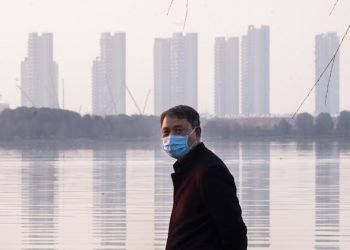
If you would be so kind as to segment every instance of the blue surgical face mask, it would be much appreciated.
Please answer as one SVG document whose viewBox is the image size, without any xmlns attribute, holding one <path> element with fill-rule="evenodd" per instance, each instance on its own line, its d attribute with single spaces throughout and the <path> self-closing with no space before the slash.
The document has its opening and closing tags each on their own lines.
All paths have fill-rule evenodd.
<svg viewBox="0 0 350 250">
<path fill-rule="evenodd" d="M 194 132 L 196 128 L 194 128 L 190 134 L 186 135 L 170 135 L 166 137 L 162 138 L 162 146 L 164 151 L 170 156 L 176 159 L 180 159 L 184 157 L 191 149 L 191 148 L 188 144 L 188 139 L 190 135 Z"/>
</svg>

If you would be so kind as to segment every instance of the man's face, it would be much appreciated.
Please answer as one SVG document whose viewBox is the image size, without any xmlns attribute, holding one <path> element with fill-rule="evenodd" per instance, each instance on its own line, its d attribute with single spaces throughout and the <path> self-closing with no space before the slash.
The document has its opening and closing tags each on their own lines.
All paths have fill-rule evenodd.
<svg viewBox="0 0 350 250">
<path fill-rule="evenodd" d="M 189 135 L 188 143 L 189 147 L 193 147 L 198 144 L 200 140 L 201 130 L 198 126 L 195 131 L 190 135 L 189 134 L 193 131 L 193 129 L 191 125 L 187 120 L 188 119 L 182 118 L 172 117 L 166 116 L 163 121 L 161 126 L 162 132 L 162 138 L 166 137 L 170 135 Z"/>
</svg>

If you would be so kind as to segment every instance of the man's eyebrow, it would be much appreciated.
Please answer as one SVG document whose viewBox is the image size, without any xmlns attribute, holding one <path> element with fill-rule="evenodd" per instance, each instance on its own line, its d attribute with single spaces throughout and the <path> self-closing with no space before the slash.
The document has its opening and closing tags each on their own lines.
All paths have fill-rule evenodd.
<svg viewBox="0 0 350 250">
<path fill-rule="evenodd" d="M 183 128 L 185 126 L 181 125 L 175 125 L 174 128 Z"/>
<path fill-rule="evenodd" d="M 182 128 L 180 129 L 184 128 L 184 126 L 180 124 L 176 125 L 175 126 L 174 124 L 173 129 L 175 129 Z M 168 130 L 171 128 L 167 127 L 163 127 L 162 130 Z"/>
</svg>

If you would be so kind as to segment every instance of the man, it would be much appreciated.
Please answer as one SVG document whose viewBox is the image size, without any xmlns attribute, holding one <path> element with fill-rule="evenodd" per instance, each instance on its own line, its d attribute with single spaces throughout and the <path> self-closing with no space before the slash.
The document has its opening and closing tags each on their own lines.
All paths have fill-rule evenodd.
<svg viewBox="0 0 350 250">
<path fill-rule="evenodd" d="M 190 106 L 178 105 L 162 113 L 161 118 L 162 140 L 163 148 L 169 155 L 177 160 L 173 165 L 175 172 L 171 175 L 174 186 L 174 202 L 170 222 L 166 250 L 247 250 L 247 229 L 241 215 L 241 210 L 237 196 L 234 179 L 224 163 L 200 141 L 201 133 L 199 114 Z"/>
</svg>

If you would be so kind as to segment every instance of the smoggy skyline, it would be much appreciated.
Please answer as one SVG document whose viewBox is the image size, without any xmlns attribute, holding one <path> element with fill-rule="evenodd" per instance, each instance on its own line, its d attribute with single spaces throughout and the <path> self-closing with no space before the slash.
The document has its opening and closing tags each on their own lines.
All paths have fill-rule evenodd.
<svg viewBox="0 0 350 250">
<path fill-rule="evenodd" d="M 77 111 L 81 108 L 82 113 L 91 113 L 91 89 L 92 81 L 91 70 L 93 61 L 99 54 L 99 39 L 102 32 L 126 32 L 126 83 L 140 105 L 143 105 L 147 91 L 151 90 L 146 114 L 153 113 L 154 86 L 153 75 L 153 47 L 155 38 L 169 37 L 173 32 L 198 32 L 198 110 L 203 113 L 214 113 L 214 45 L 215 37 L 241 37 L 246 34 L 249 26 L 270 25 L 271 58 L 270 65 L 270 83 L 271 113 L 291 113 L 295 111 L 315 81 L 315 35 L 330 32 L 337 32 L 341 39 L 350 21 L 346 12 L 350 7 L 350 2 L 341 0 L 330 17 L 329 14 L 335 1 L 321 1 L 311 0 L 306 3 L 300 0 L 292 1 L 229 1 L 189 0 L 189 9 L 186 27 L 182 28 L 185 15 L 186 0 L 175 0 L 169 15 L 166 14 L 170 1 L 157 0 L 150 2 L 143 1 L 81 0 L 69 1 L 39 0 L 26 1 L 16 0 L 2 4 L 0 11 L 0 58 L 2 66 L 0 70 L 0 89 L 1 101 L 9 103 L 12 109 L 20 104 L 20 92 L 16 86 L 20 84 L 20 63 L 27 55 L 28 32 L 54 32 L 54 59 L 59 66 L 59 84 L 64 78 L 65 86 L 65 108 Z M 340 110 L 350 109 L 350 69 L 350 36 L 345 39 L 340 53 Z M 300 111 L 314 112 L 314 92 Z M 138 112 L 131 99 L 127 94 L 127 114 Z"/>
</svg>

